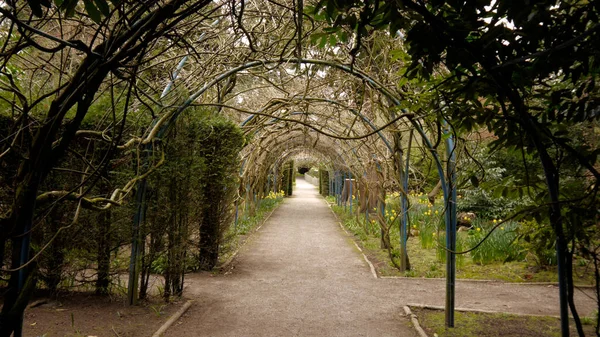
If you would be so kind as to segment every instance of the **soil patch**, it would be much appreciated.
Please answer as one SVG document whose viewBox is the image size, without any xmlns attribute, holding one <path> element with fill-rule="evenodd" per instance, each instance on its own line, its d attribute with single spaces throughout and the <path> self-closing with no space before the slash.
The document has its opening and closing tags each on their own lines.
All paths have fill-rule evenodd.
<svg viewBox="0 0 600 337">
<path fill-rule="evenodd" d="M 424 309 L 410 308 L 416 316 L 417 315 L 420 324 L 430 337 L 436 334 L 440 337 L 465 337 L 469 336 L 490 337 L 537 337 L 542 336 L 555 337 L 561 337 L 559 319 L 553 317 L 527 316 L 504 314 L 475 313 L 469 312 L 455 312 L 455 328 L 446 329 L 444 325 L 445 320 L 444 311 Z M 594 325 L 583 325 L 587 336 L 595 335 Z M 577 333 L 573 323 L 571 326 L 571 335 L 576 337 Z"/>
<path fill-rule="evenodd" d="M 88 293 L 68 293 L 56 299 L 35 299 L 31 301 L 30 307 L 25 311 L 24 328 L 24 336 L 118 336 L 122 337 L 143 336 L 151 336 L 181 305 L 183 300 L 167 304 L 160 298 L 153 298 L 136 306 L 128 306 L 124 297 L 99 296 Z"/>
</svg>

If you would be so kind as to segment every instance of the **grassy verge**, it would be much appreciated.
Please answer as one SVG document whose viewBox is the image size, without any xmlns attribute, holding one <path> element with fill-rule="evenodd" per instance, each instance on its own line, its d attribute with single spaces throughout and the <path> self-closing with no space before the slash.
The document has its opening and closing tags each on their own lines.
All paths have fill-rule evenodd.
<svg viewBox="0 0 600 337">
<path fill-rule="evenodd" d="M 417 309 L 412 308 L 413 313 L 417 315 L 421 326 L 426 331 L 429 336 L 436 334 L 440 337 L 469 337 L 473 336 L 486 337 L 508 336 L 535 337 L 539 336 L 560 337 L 560 323 L 559 319 L 552 317 L 526 316 L 503 314 L 460 312 L 455 312 L 455 328 L 445 328 L 445 315 L 443 311 L 439 310 Z M 587 336 L 595 335 L 595 321 L 586 317 L 584 320 L 584 329 Z M 577 334 L 573 324 L 571 324 L 571 335 L 576 336 Z"/>
<path fill-rule="evenodd" d="M 349 207 L 337 206 L 334 197 L 326 197 L 327 201 L 344 226 L 355 238 L 375 267 L 379 276 L 398 276 L 432 278 L 445 278 L 445 251 L 441 248 L 444 244 L 444 232 L 440 231 L 438 222 L 430 215 L 436 211 L 428 211 L 430 216 L 424 216 L 419 220 L 421 225 L 418 231 L 413 231 L 413 236 L 408 236 L 407 247 L 411 270 L 401 273 L 391 261 L 389 250 L 381 248 L 381 235 L 378 223 L 372 219 L 366 221 L 365 216 L 349 213 Z M 457 255 L 457 277 L 461 279 L 476 279 L 497 280 L 509 282 L 557 282 L 557 276 L 556 267 L 541 268 L 532 260 L 525 259 L 502 262 L 502 260 L 481 262 L 482 256 L 481 250 L 479 254 L 467 254 Z M 393 247 L 391 253 L 392 258 L 398 260 L 400 238 L 398 224 L 398 219 L 391 220 L 390 240 Z M 592 285 L 594 281 L 592 273 L 586 265 L 576 266 L 575 280 L 578 285 Z M 471 232 L 458 232 L 457 245 L 458 250 L 463 250 L 469 247 L 474 236 L 480 236 L 480 232 L 475 230 Z M 502 256 L 502 252 L 494 252 L 494 254 Z M 396 214 L 385 214 L 391 218 Z M 482 244 L 482 249 L 489 249 Z"/>
</svg>

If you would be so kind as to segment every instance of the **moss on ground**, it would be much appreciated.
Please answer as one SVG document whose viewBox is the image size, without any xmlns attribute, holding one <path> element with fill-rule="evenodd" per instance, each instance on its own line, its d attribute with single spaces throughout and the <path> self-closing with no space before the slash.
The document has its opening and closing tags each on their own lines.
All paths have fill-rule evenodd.
<svg viewBox="0 0 600 337">
<path fill-rule="evenodd" d="M 455 327 L 447 329 L 445 326 L 445 315 L 443 311 L 439 310 L 417 309 L 413 308 L 412 311 L 418 318 L 420 324 L 430 337 L 436 334 L 440 337 L 470 337 L 474 336 L 485 337 L 536 337 L 540 336 L 557 337 L 561 336 L 559 319 L 553 317 L 525 316 L 505 314 L 499 314 L 460 312 L 455 312 Z M 587 336 L 595 335 L 594 324 L 584 325 L 584 330 Z M 577 334 L 574 325 L 571 323 L 571 335 L 576 336 Z"/>
</svg>

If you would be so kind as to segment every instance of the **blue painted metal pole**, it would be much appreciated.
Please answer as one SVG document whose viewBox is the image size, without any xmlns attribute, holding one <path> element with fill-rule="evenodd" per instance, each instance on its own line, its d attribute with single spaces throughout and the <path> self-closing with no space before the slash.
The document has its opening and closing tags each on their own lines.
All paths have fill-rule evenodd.
<svg viewBox="0 0 600 337">
<path fill-rule="evenodd" d="M 249 183 L 246 183 L 245 189 L 246 191 L 244 209 L 244 217 L 247 217 L 248 212 L 248 208 L 251 200 L 250 195 L 250 191 L 251 187 Z"/>
<path fill-rule="evenodd" d="M 402 214 L 401 221 L 401 238 L 402 258 L 401 265 L 405 271 L 409 263 L 408 262 L 407 243 L 409 222 L 408 221 L 408 199 L 407 201 L 408 193 L 409 170 L 410 154 L 412 145 L 413 131 L 411 130 L 409 135 L 409 139 L 406 156 L 406 164 L 404 170 L 403 180 L 402 183 L 403 189 L 403 193 L 401 193 L 401 210 Z M 403 163 L 399 163 L 400 166 Z"/>
<path fill-rule="evenodd" d="M 340 206 L 341 204 L 341 194 L 340 192 L 341 188 L 340 184 L 341 185 L 340 173 L 339 170 L 336 174 L 336 191 L 337 205 Z"/>
<path fill-rule="evenodd" d="M 333 178 L 335 177 L 330 174 L 329 175 L 329 189 L 328 196 L 330 196 L 335 195 L 334 186 Z"/>
<path fill-rule="evenodd" d="M 344 197 L 343 192 L 345 186 L 347 189 L 346 182 L 346 172 L 342 172 L 342 198 Z M 343 201 L 344 207 L 344 211 L 348 210 L 347 209 L 347 200 L 344 199 Z"/>
<path fill-rule="evenodd" d="M 338 189 L 339 181 L 338 177 L 339 173 L 338 171 L 335 171 L 334 176 L 334 193 L 336 201 L 336 205 L 339 206 L 339 200 Z"/>
<path fill-rule="evenodd" d="M 160 97 L 162 98 L 166 96 L 171 89 L 174 83 L 174 81 L 178 76 L 179 73 L 188 59 L 188 56 L 184 56 L 178 65 L 172 76 L 173 80 L 169 82 L 162 92 Z"/>
<path fill-rule="evenodd" d="M 352 174 L 353 173 L 349 172 L 349 198 L 350 204 L 349 209 L 351 214 L 353 211 L 353 189 Z"/>
<path fill-rule="evenodd" d="M 451 135 L 446 139 L 446 148 L 448 160 L 448 182 L 449 198 L 445 198 L 446 206 L 446 242 L 447 250 L 446 255 L 447 259 L 446 266 L 446 285 L 447 289 L 446 302 L 446 309 L 445 322 L 447 327 L 454 327 L 455 290 L 456 272 L 456 256 L 454 252 L 456 251 L 456 203 L 457 197 L 455 164 L 456 166 L 455 145 Z"/>
<path fill-rule="evenodd" d="M 29 267 L 22 267 L 28 262 L 29 258 L 31 231 L 31 221 L 28 221 L 26 226 L 23 231 L 23 235 L 21 241 L 21 248 L 20 252 L 19 265 L 21 269 L 18 272 L 18 280 L 17 284 L 18 292 L 19 294 L 23 290 L 26 280 L 29 275 Z M 14 333 L 14 337 L 21 337 L 24 317 L 24 311 L 19 316 L 18 321 L 15 327 Z M 12 242 L 16 242 L 16 240 Z"/>
<path fill-rule="evenodd" d="M 386 206 L 385 199 L 385 191 L 382 187 L 379 198 L 381 198 L 379 201 L 379 207 L 378 207 L 380 219 L 381 222 L 386 222 L 385 210 Z M 388 238 L 388 234 L 390 234 L 384 231 L 384 226 L 380 225 L 381 237 L 382 242 L 385 248 L 386 247 L 387 248 L 389 242 Z"/>
<path fill-rule="evenodd" d="M 343 174 L 340 170 L 340 172 L 338 172 L 338 187 L 337 191 L 338 197 L 338 206 L 341 206 L 342 198 L 342 190 L 343 178 Z"/>
<path fill-rule="evenodd" d="M 273 181 L 274 179 L 273 185 L 273 189 L 275 193 L 278 193 L 278 181 L 277 166 L 275 166 L 273 176 Z"/>
<path fill-rule="evenodd" d="M 338 202 L 337 197 L 337 171 L 334 171 L 333 178 L 333 195 L 335 198 L 336 206 Z"/>
</svg>

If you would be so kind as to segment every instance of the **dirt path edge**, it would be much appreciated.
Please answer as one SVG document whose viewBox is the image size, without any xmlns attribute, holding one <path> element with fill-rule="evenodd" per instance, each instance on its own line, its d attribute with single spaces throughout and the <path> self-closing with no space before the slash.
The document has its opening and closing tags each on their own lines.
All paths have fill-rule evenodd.
<svg viewBox="0 0 600 337">
<path fill-rule="evenodd" d="M 170 317 L 152 336 L 153 337 L 159 337 L 163 335 L 169 327 L 179 319 L 191 306 L 193 302 L 192 300 L 188 300 L 182 307 L 182 308 Z"/>
<path fill-rule="evenodd" d="M 418 317 L 412 313 L 410 307 L 408 306 L 404 306 L 403 308 L 406 316 L 410 318 L 413 325 L 420 337 L 429 337 L 419 324 Z"/>
</svg>

